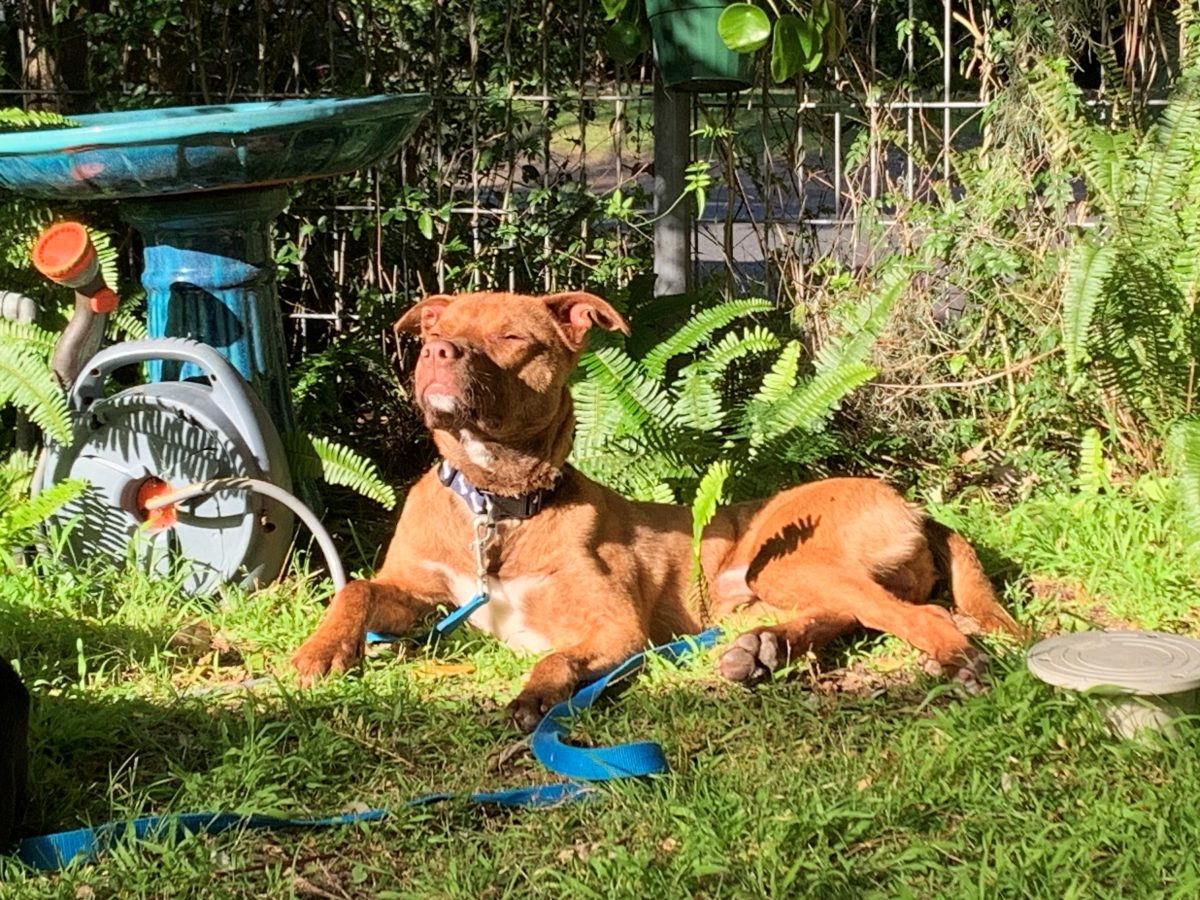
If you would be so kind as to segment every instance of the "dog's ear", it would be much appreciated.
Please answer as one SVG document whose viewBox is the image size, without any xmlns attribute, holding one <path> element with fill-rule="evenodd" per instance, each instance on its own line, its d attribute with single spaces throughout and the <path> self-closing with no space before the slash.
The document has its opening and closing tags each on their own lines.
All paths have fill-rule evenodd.
<svg viewBox="0 0 1200 900">
<path fill-rule="evenodd" d="M 418 334 L 423 334 L 433 327 L 447 306 L 455 299 L 451 295 L 438 295 L 426 297 L 406 311 L 394 324 L 394 332 L 398 337 L 401 333 Z"/>
<path fill-rule="evenodd" d="M 626 320 L 608 303 L 595 295 L 584 292 L 566 292 L 547 296 L 542 299 L 552 314 L 565 341 L 573 351 L 582 347 L 588 330 L 594 325 L 610 331 L 620 331 L 628 336 L 631 332 Z"/>
</svg>

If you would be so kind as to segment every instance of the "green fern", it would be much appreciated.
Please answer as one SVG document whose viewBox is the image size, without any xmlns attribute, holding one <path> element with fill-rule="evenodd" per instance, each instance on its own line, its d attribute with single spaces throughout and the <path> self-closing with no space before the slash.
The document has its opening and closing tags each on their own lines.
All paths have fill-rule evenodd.
<svg viewBox="0 0 1200 900">
<path fill-rule="evenodd" d="M 691 505 L 691 511 L 693 526 L 692 551 L 692 579 L 696 578 L 700 572 L 700 552 L 703 530 L 713 518 L 720 504 L 726 499 L 725 486 L 732 472 L 732 464 L 730 460 L 723 459 L 712 462 L 701 478 Z"/>
<path fill-rule="evenodd" d="M 1030 87 L 1043 103 L 1043 120 L 1057 164 L 1067 173 L 1083 174 L 1089 200 L 1100 216 L 1099 227 L 1079 235 L 1068 256 L 1062 300 L 1063 344 L 1069 371 L 1077 373 L 1084 358 L 1106 401 L 1155 430 L 1166 430 L 1175 418 L 1192 414 L 1196 408 L 1197 362 L 1200 357 L 1200 211 L 1200 72 L 1189 63 L 1153 124 L 1096 121 L 1083 107 L 1062 63 L 1043 65 Z"/>
<path fill-rule="evenodd" d="M 770 312 L 774 307 L 768 300 L 746 299 L 726 302 L 700 310 L 675 332 L 648 351 L 641 359 L 642 366 L 651 378 L 658 378 L 664 373 L 667 363 L 674 358 L 693 351 L 710 340 L 715 333 L 736 321 L 750 315 Z"/>
<path fill-rule="evenodd" d="M 26 350 L 44 358 L 49 359 L 59 338 L 58 334 L 45 329 L 34 323 L 19 322 L 0 317 L 0 346 L 20 345 Z"/>
<path fill-rule="evenodd" d="M 16 108 L 0 108 L 0 130 L 26 129 L 52 127 L 78 127 L 79 123 L 54 112 L 34 110 L 23 110 Z"/>
<path fill-rule="evenodd" d="M 897 302 L 907 289 L 917 265 L 909 261 L 888 263 L 876 280 L 876 284 L 866 295 L 846 301 L 833 311 L 830 318 L 831 333 L 815 355 L 814 364 L 817 372 L 831 372 L 846 366 L 865 364 L 876 341 L 882 333 Z"/>
<path fill-rule="evenodd" d="M 148 327 L 142 317 L 130 311 L 126 306 L 122 305 L 110 314 L 108 326 L 109 336 L 117 335 L 126 340 L 142 340 L 149 337 Z"/>
<path fill-rule="evenodd" d="M 750 447 L 756 450 L 787 437 L 797 430 L 813 431 L 821 428 L 843 398 L 877 374 L 876 369 L 860 364 L 847 364 L 831 371 L 821 372 L 810 379 L 792 394 L 773 403 L 755 403 L 748 407 L 745 419 Z"/>
<path fill-rule="evenodd" d="M 1181 420 L 1175 424 L 1170 433 L 1169 448 L 1172 466 L 1177 485 L 1181 513 L 1184 523 L 1193 539 L 1200 540 L 1200 419 L 1190 418 Z"/>
<path fill-rule="evenodd" d="M 766 312 L 761 301 L 725 303 L 698 313 L 639 358 L 616 346 L 606 346 L 582 357 L 579 377 L 573 385 L 577 430 L 572 462 L 587 474 L 631 496 L 646 499 L 687 499 L 699 493 L 697 512 L 702 512 L 712 493 L 738 494 L 741 483 L 759 477 L 758 468 L 744 471 L 739 462 L 751 457 L 770 460 L 777 478 L 787 478 L 779 452 L 787 451 L 794 458 L 811 458 L 801 445 L 819 447 L 810 437 L 820 432 L 845 396 L 876 373 L 862 361 L 908 278 L 898 273 L 843 310 L 825 357 L 828 370 L 815 369 L 803 362 L 803 345 L 798 341 L 784 342 L 760 325 L 732 331 L 739 318 Z M 695 358 L 671 376 L 668 362 L 687 351 Z"/>
<path fill-rule="evenodd" d="M 97 262 L 103 279 L 110 288 L 116 290 L 119 284 L 118 260 L 119 254 L 110 237 L 106 232 L 88 227 L 87 232 L 96 252 Z"/>
<path fill-rule="evenodd" d="M 1115 262 L 1116 250 L 1109 246 L 1100 246 L 1088 240 L 1082 240 L 1074 248 L 1067 264 L 1067 278 L 1062 300 L 1063 342 L 1069 372 L 1074 372 L 1086 354 L 1094 312 Z"/>
<path fill-rule="evenodd" d="M 759 388 L 751 401 L 756 404 L 769 404 L 784 401 L 791 396 L 796 387 L 800 357 L 803 348 L 798 341 L 792 341 L 784 346 L 783 350 L 763 378 Z"/>
<path fill-rule="evenodd" d="M 605 347 L 584 355 L 580 363 L 582 369 L 598 390 L 599 402 L 605 406 L 615 405 L 619 409 L 622 428 L 627 431 L 640 431 L 650 425 L 659 428 L 670 428 L 675 422 L 676 415 L 669 393 L 639 363 L 618 347 Z M 585 446 L 602 440 L 603 436 L 585 430 L 579 437 Z M 589 424 L 595 426 L 609 420 L 604 417 Z"/>
<path fill-rule="evenodd" d="M 1079 453 L 1079 464 L 1076 480 L 1078 487 L 1086 493 L 1096 494 L 1112 489 L 1113 466 L 1105 456 L 1103 442 L 1098 429 L 1088 428 L 1080 440 Z"/>
<path fill-rule="evenodd" d="M 729 332 L 692 364 L 682 372 L 693 370 L 704 373 L 706 377 L 717 378 L 723 377 L 731 365 L 740 360 L 752 356 L 758 356 L 780 349 L 782 345 L 778 337 L 763 326 L 756 325 L 739 332 Z"/>
<path fill-rule="evenodd" d="M 35 326 L 18 323 L 7 323 L 8 339 L 0 344 L 0 405 L 11 404 L 19 408 L 51 438 L 60 443 L 68 443 L 72 432 L 66 399 L 54 377 L 45 354 L 41 351 L 45 333 Z M 25 340 L 19 339 L 22 331 L 27 336 Z"/>
<path fill-rule="evenodd" d="M 80 480 L 66 480 L 55 484 L 17 503 L 11 505 L 0 513 L 0 540 L 6 547 L 28 536 L 32 530 L 46 521 L 68 503 L 82 495 L 87 486 L 87 482 Z"/>
<path fill-rule="evenodd" d="M 0 465 L 0 546 L 6 551 L 29 540 L 34 529 L 60 510 L 65 504 L 78 497 L 86 487 L 86 482 L 75 480 L 60 482 L 32 497 L 30 493 L 32 478 L 37 465 L 37 455 L 14 450 Z M 7 565 L 10 559 L 9 553 L 0 553 L 0 566 Z"/>
<path fill-rule="evenodd" d="M 397 499 L 394 489 L 383 480 L 375 463 L 353 450 L 329 439 L 300 433 L 294 433 L 284 438 L 285 448 L 293 474 L 298 479 L 321 477 L 327 483 L 346 487 L 390 510 L 395 508 Z"/>
</svg>

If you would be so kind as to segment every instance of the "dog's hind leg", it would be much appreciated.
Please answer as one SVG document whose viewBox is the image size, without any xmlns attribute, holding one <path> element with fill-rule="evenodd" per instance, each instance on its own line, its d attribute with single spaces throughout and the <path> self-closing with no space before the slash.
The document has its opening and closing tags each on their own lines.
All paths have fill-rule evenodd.
<svg viewBox="0 0 1200 900">
<path fill-rule="evenodd" d="M 398 585 L 380 581 L 355 580 L 351 582 L 336 594 L 319 627 L 292 656 L 292 663 L 299 672 L 302 686 L 311 685 L 318 677 L 328 673 L 347 671 L 364 653 L 366 631 L 395 634 L 403 634 L 434 610 L 434 605 L 418 598 Z"/>
<path fill-rule="evenodd" d="M 939 568 L 948 580 L 955 611 L 973 619 L 984 631 L 995 632 L 1001 631 L 1020 636 L 1024 631 L 1000 604 L 993 587 L 983 570 L 975 550 L 965 538 L 945 526 L 932 520 L 926 520 L 924 527 L 926 539 Z"/>
<path fill-rule="evenodd" d="M 800 654 L 815 649 L 858 626 L 894 634 L 926 653 L 931 661 L 931 668 L 973 687 L 977 686 L 977 674 L 984 661 L 983 654 L 973 648 L 947 611 L 935 605 L 907 603 L 864 574 L 858 574 L 839 567 L 814 565 L 786 558 L 774 562 L 761 573 L 752 587 L 764 603 L 778 610 L 791 609 L 793 617 L 777 625 L 759 627 L 738 638 L 722 660 L 722 672 L 737 681 L 764 677 Z M 753 657 L 753 666 L 747 667 L 744 654 Z M 735 677 L 749 668 L 746 678 Z"/>
</svg>

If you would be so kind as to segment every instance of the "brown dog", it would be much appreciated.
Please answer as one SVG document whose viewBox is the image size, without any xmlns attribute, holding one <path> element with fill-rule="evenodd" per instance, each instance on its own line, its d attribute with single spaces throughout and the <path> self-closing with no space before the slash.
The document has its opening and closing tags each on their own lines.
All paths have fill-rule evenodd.
<svg viewBox="0 0 1200 900">
<path fill-rule="evenodd" d="M 699 631 L 703 624 L 742 609 L 777 622 L 743 633 L 721 657 L 721 672 L 732 680 L 751 681 L 859 626 L 895 633 L 926 653 L 936 668 L 972 687 L 981 658 L 944 608 L 926 604 L 940 573 L 948 576 L 956 609 L 989 630 L 1018 631 L 998 602 L 973 550 L 963 538 L 928 519 L 879 480 L 846 478 L 822 481 L 787 490 L 771 499 L 722 508 L 704 531 L 701 556 L 708 597 L 691 584 L 691 517 L 688 508 L 629 501 L 566 465 L 575 426 L 568 380 L 591 326 L 629 333 L 622 317 L 605 300 L 582 292 L 543 297 L 482 293 L 426 298 L 397 321 L 397 330 L 419 332 L 424 342 L 415 370 L 414 395 L 445 461 L 412 486 L 383 566 L 374 579 L 353 582 L 335 596 L 324 620 L 292 658 L 305 684 L 328 671 L 343 671 L 361 657 L 365 631 L 405 633 L 441 604 L 462 605 L 484 584 L 490 599 L 468 621 L 517 648 L 542 654 L 510 708 L 517 725 L 529 731 L 550 706 L 648 644 Z"/>
</svg>

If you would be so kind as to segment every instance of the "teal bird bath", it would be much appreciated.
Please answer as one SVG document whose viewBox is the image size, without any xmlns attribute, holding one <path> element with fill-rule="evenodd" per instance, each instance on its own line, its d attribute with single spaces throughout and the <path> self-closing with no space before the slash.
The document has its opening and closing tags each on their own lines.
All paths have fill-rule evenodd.
<svg viewBox="0 0 1200 900">
<path fill-rule="evenodd" d="M 119 566 L 133 555 L 155 573 L 169 574 L 178 558 L 192 564 L 180 586 L 184 593 L 207 594 L 226 581 L 269 582 L 278 575 L 290 547 L 294 512 L 321 538 L 321 524 L 289 494 L 292 483 L 280 437 L 294 429 L 271 237 L 273 221 L 287 203 L 289 183 L 347 172 L 386 159 L 408 138 L 429 106 L 427 94 L 299 100 L 151 110 L 77 116 L 78 125 L 0 133 L 0 187 L 48 201 L 112 201 L 143 238 L 149 340 L 113 345 L 91 357 L 67 392 L 75 432 L 69 446 L 47 445 L 34 490 L 75 477 L 88 482 L 84 493 L 61 509 L 56 522 L 73 524 L 66 547 L 77 560 L 106 557 Z M 120 366 L 144 363 L 152 383 L 112 393 L 105 379 Z M 149 503 L 178 495 L 155 519 Z M 327 534 L 321 547 L 333 552 Z"/>
<path fill-rule="evenodd" d="M 287 201 L 287 184 L 351 171 L 384 160 L 410 136 L 429 106 L 428 94 L 402 94 L 343 99 L 329 98 L 143 110 L 76 116 L 78 126 L 27 130 L 0 134 L 0 186 L 30 197 L 68 201 L 117 200 L 122 216 L 139 231 L 145 246 L 142 280 L 147 296 L 150 337 L 189 337 L 214 347 L 252 386 L 282 433 L 295 428 L 288 386 L 281 314 L 275 285 L 270 226 Z M 150 361 L 151 381 L 178 380 L 203 374 L 191 364 L 175 361 Z"/>
</svg>

